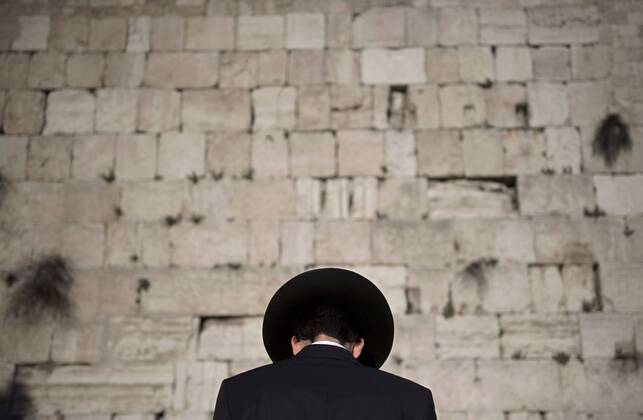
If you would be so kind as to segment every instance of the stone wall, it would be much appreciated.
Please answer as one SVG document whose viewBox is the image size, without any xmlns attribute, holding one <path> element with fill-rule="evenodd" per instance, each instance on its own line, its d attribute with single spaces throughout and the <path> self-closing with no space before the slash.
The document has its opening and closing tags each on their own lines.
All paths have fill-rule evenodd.
<svg viewBox="0 0 643 420">
<path fill-rule="evenodd" d="M 349 267 L 373 279 L 388 298 L 396 319 L 395 346 L 383 369 L 415 380 L 433 389 L 440 420 L 640 419 L 643 414 L 643 57 L 643 2 L 636 0 L 106 0 L 10 1 L 0 3 L 0 300 L 3 319 L 0 341 L 0 397 L 15 413 L 31 409 L 37 419 L 209 419 L 222 378 L 268 362 L 259 332 L 266 303 L 279 285 L 304 269 L 327 265 Z"/>
</svg>

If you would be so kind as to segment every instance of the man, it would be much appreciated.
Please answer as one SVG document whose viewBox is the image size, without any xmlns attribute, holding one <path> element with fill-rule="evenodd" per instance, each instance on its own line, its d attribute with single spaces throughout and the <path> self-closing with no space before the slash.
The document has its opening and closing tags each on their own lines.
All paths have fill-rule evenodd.
<svg viewBox="0 0 643 420">
<path fill-rule="evenodd" d="M 379 370 L 390 352 L 393 340 L 393 318 L 386 299 L 376 286 L 366 278 L 350 270 L 330 267 L 305 271 L 292 278 L 279 288 L 269 303 L 264 316 L 262 331 L 264 345 L 273 363 L 255 368 L 222 380 L 215 407 L 214 420 L 362 420 L 437 420 L 431 390 L 405 378 Z"/>
</svg>

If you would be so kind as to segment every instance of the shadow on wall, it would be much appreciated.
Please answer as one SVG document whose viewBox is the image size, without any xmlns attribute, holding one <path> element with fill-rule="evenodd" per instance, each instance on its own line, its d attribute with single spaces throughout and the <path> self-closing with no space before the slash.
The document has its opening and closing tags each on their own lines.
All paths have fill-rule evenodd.
<svg viewBox="0 0 643 420">
<path fill-rule="evenodd" d="M 622 120 L 620 116 L 612 113 L 606 116 L 605 118 L 597 128 L 592 146 L 592 151 L 594 155 L 601 156 L 608 167 L 611 167 L 622 153 L 631 149 L 631 140 L 628 127 Z"/>
</svg>

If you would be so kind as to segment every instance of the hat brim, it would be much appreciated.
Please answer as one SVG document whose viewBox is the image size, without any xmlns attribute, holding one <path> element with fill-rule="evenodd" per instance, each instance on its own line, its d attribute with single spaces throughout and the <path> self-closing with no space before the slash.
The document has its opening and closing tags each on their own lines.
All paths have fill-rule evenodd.
<svg viewBox="0 0 643 420">
<path fill-rule="evenodd" d="M 262 333 L 264 345 L 269 356 L 273 362 L 287 359 L 293 356 L 290 342 L 296 317 L 314 303 L 326 301 L 331 301 L 352 311 L 361 331 L 366 345 L 358 359 L 363 365 L 378 368 L 383 364 L 391 351 L 394 335 L 394 321 L 389 305 L 381 291 L 370 280 L 359 274 L 347 269 L 331 267 L 308 270 L 296 275 L 281 286 L 275 293 L 268 304 L 263 320 Z"/>
</svg>

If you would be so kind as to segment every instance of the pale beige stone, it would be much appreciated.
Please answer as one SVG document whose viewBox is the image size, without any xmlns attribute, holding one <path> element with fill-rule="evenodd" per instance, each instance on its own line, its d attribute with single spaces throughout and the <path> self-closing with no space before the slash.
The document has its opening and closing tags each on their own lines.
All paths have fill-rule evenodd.
<svg viewBox="0 0 643 420">
<path fill-rule="evenodd" d="M 190 133 L 166 132 L 159 137 L 158 152 L 158 174 L 165 179 L 184 179 L 190 176 L 202 176 L 205 171 L 205 135 L 202 133 Z"/>
<path fill-rule="evenodd" d="M 262 266 L 272 266 L 278 263 L 280 256 L 280 246 L 279 237 L 280 221 L 268 219 L 250 220 L 250 235 L 248 255 L 250 264 Z"/>
<path fill-rule="evenodd" d="M 574 79 L 601 79 L 606 77 L 612 72 L 612 53 L 608 45 L 572 45 L 571 52 L 571 68 Z"/>
<path fill-rule="evenodd" d="M 425 58 L 425 53 L 423 49 L 417 48 L 407 48 L 396 50 L 392 50 L 377 48 L 370 48 L 363 50 L 361 57 L 361 74 L 362 82 L 366 84 L 404 84 L 423 83 L 426 81 Z"/>
<path fill-rule="evenodd" d="M 72 144 L 70 138 L 62 137 L 32 137 L 29 142 L 28 158 L 27 163 L 27 172 L 29 179 L 36 180 L 47 180 L 51 181 L 62 180 L 69 178 L 71 170 L 71 156 Z"/>
<path fill-rule="evenodd" d="M 498 319 L 494 316 L 461 315 L 449 318 L 437 317 L 435 328 L 436 354 L 440 359 L 477 358 L 487 359 L 500 357 L 500 329 Z"/>
<path fill-rule="evenodd" d="M 548 126 L 559 126 L 564 124 L 569 120 L 570 110 L 568 99 L 567 87 L 563 84 L 553 83 L 535 82 L 537 83 L 529 83 L 527 89 L 528 93 L 529 113 L 529 125 L 533 127 Z"/>
<path fill-rule="evenodd" d="M 595 202 L 592 179 L 588 176 L 578 175 L 547 175 L 541 176 L 540 175 L 518 177 L 518 188 L 521 213 L 527 215 L 538 215 L 549 214 L 579 216 L 586 211 L 592 211 L 595 206 Z"/>
<path fill-rule="evenodd" d="M 599 31 L 598 24 L 600 20 L 597 7 L 589 6 L 580 6 L 570 7 L 531 9 L 528 14 L 529 31 L 529 35 L 528 39 L 530 44 L 560 44 L 593 43 L 599 40 Z"/>
<path fill-rule="evenodd" d="M 18 20 L 19 30 L 17 36 L 13 41 L 11 45 L 11 50 L 47 50 L 48 38 L 50 30 L 50 18 L 47 16 L 41 16 L 35 15 L 33 16 L 22 16 L 17 19 Z"/>
<path fill-rule="evenodd" d="M 500 81 L 527 81 L 533 79 L 532 60 L 530 53 L 530 49 L 526 47 L 500 47 L 496 49 L 495 63 L 497 79 Z"/>
<path fill-rule="evenodd" d="M 495 134 L 499 137 L 504 150 L 504 161 L 503 166 L 505 174 L 540 174 L 547 171 L 547 147 L 544 135 L 541 130 L 503 130 Z"/>
<path fill-rule="evenodd" d="M 328 87 L 324 85 L 301 86 L 298 91 L 297 104 L 297 120 L 296 125 L 299 130 L 320 130 L 330 128 L 330 93 Z"/>
<path fill-rule="evenodd" d="M 597 357 L 612 358 L 617 355 L 620 349 L 633 348 L 634 331 L 633 320 L 631 316 L 619 314 L 589 313 L 585 313 L 580 315 L 580 322 L 582 353 L 583 357 L 588 358 Z"/>
<path fill-rule="evenodd" d="M 207 143 L 206 160 L 207 169 L 213 174 L 240 177 L 250 172 L 251 135 L 246 132 L 223 132 L 208 133 Z"/>
<path fill-rule="evenodd" d="M 173 413 L 168 412 L 166 415 L 169 419 L 178 420 L 186 420 L 190 419 L 201 420 L 207 420 L 211 415 L 211 409 L 215 406 L 221 383 L 228 375 L 228 363 L 217 361 L 205 361 L 201 362 L 191 361 L 186 362 L 181 362 L 177 364 L 175 385 L 174 390 L 174 401 L 173 405 L 175 409 L 182 410 L 186 409 L 190 411 L 180 411 Z"/>
<path fill-rule="evenodd" d="M 408 130 L 403 131 L 387 131 L 385 134 L 385 156 L 386 172 L 392 176 L 415 176 L 417 171 L 417 165 L 415 141 L 414 131 Z"/>
<path fill-rule="evenodd" d="M 182 100 L 181 119 L 184 130 L 202 131 L 207 130 L 240 130 L 250 128 L 251 118 L 251 109 L 250 96 L 246 90 L 236 89 L 222 89 L 218 90 L 203 90 L 187 91 L 182 93 Z"/>
<path fill-rule="evenodd" d="M 73 145 L 72 177 L 81 180 L 98 180 L 114 172 L 115 158 L 115 138 L 112 136 L 82 136 L 75 139 Z"/>
<path fill-rule="evenodd" d="M 573 314 L 569 315 L 556 314 L 544 315 L 523 314 L 521 315 L 503 315 L 500 319 L 500 325 L 503 331 L 501 343 L 504 358 L 513 357 L 538 358 L 551 357 L 562 353 L 570 356 L 579 355 L 581 350 L 580 345 L 580 329 L 577 316 Z"/>
<path fill-rule="evenodd" d="M 53 17 L 51 21 L 51 26 L 48 40 L 50 49 L 67 52 L 83 50 L 87 48 L 89 36 L 89 19 L 83 16 L 61 16 L 59 17 Z"/>
<path fill-rule="evenodd" d="M 99 50 L 121 51 L 125 49 L 127 33 L 127 21 L 125 18 L 113 17 L 94 18 L 90 22 L 89 42 L 88 47 L 92 50 Z"/>
<path fill-rule="evenodd" d="M 426 48 L 426 66 L 427 80 L 432 83 L 442 83 L 458 81 L 459 79 L 459 67 L 458 50 L 455 48 Z"/>
<path fill-rule="evenodd" d="M 431 9 L 410 8 L 405 10 L 406 16 L 406 46 L 420 46 L 425 47 L 435 45 L 438 40 L 438 12 Z"/>
<path fill-rule="evenodd" d="M 484 99 L 484 94 L 482 88 L 474 85 L 450 85 L 439 88 L 439 96 L 441 108 L 442 127 L 464 127 L 480 125 L 486 120 L 486 105 Z"/>
<path fill-rule="evenodd" d="M 451 225 L 445 221 L 403 220 L 378 220 L 372 227 L 372 263 L 398 263 L 421 264 L 427 266 L 438 267 L 453 260 L 454 256 L 452 250 L 444 246 L 445 243 L 451 243 L 454 239 Z"/>
<path fill-rule="evenodd" d="M 300 132 L 295 132 L 290 135 L 288 140 L 290 156 L 290 174 L 293 176 L 307 176 L 326 177 L 335 175 L 336 171 L 335 148 L 335 139 L 333 134 L 325 132 L 312 132 L 308 133 Z"/>
<path fill-rule="evenodd" d="M 208 87 L 214 86 L 219 77 L 219 52 L 197 52 L 193 53 L 181 52 L 174 53 L 149 53 L 144 80 L 144 85 L 152 87 L 174 87 L 185 88 Z"/>
<path fill-rule="evenodd" d="M 524 86 L 517 84 L 502 84 L 495 84 L 489 89 L 484 92 L 486 102 L 487 118 L 490 125 L 494 127 L 523 127 L 528 124 L 527 95 L 527 91 Z"/>
<path fill-rule="evenodd" d="M 326 32 L 326 44 L 328 48 L 350 48 L 352 41 L 352 14 L 345 12 L 335 12 L 326 14 L 326 23 L 327 27 Z"/>
<path fill-rule="evenodd" d="M 123 214 L 122 219 L 128 221 L 138 221 L 163 222 L 165 218 L 169 216 L 176 217 L 188 203 L 188 196 L 187 185 L 181 181 L 169 182 L 139 181 L 137 182 L 126 183 L 122 185 L 121 206 Z M 199 258 L 198 254 L 192 247 L 191 251 L 196 255 L 191 258 Z M 190 253 L 185 248 L 174 252 Z M 198 244 L 188 244 L 187 247 L 192 246 L 198 248 Z M 190 238 L 182 237 L 187 243 Z M 190 227 L 189 225 L 183 224 L 182 226 Z M 201 258 L 207 258 L 206 255 Z"/>
<path fill-rule="evenodd" d="M 475 9 L 471 8 L 446 7 L 440 9 L 439 20 L 439 42 L 443 45 L 452 45 L 477 44 L 478 40 L 478 17 Z"/>
<path fill-rule="evenodd" d="M 128 29 L 126 51 L 131 52 L 145 52 L 150 50 L 151 44 L 151 18 L 147 16 L 138 16 L 128 18 Z"/>
<path fill-rule="evenodd" d="M 234 17 L 207 16 L 208 17 L 190 17 L 186 18 L 185 34 L 185 48 L 188 50 L 230 50 L 234 49 Z"/>
<path fill-rule="evenodd" d="M 343 130 L 337 132 L 338 152 L 338 171 L 339 175 L 379 175 L 383 173 L 384 155 L 384 137 L 382 133 L 376 131 L 364 130 Z"/>
<path fill-rule="evenodd" d="M 292 87 L 264 87 L 253 90 L 252 95 L 252 103 L 254 115 L 254 120 L 253 129 L 287 128 L 293 128 L 295 124 L 296 99 L 297 93 L 296 89 Z"/>
<path fill-rule="evenodd" d="M 32 88 L 49 89 L 59 88 L 64 85 L 65 67 L 65 62 L 66 56 L 60 53 L 50 52 L 42 53 L 35 53 L 31 58 L 29 67 L 28 86 Z"/>
<path fill-rule="evenodd" d="M 315 224 L 315 260 L 318 264 L 355 263 L 364 263 L 369 262 L 371 256 L 370 243 L 371 228 L 368 221 L 348 221 L 337 220 L 333 221 L 320 221 Z"/>
<path fill-rule="evenodd" d="M 610 96 L 607 84 L 603 82 L 573 82 L 567 85 L 568 92 L 570 113 L 571 120 L 574 125 L 586 125 L 597 126 L 607 113 L 610 100 Z"/>
<path fill-rule="evenodd" d="M 257 53 L 258 57 L 259 67 L 257 79 L 257 85 L 261 86 L 278 85 L 285 85 L 288 62 L 288 56 L 286 52 L 277 50 L 278 51 L 265 51 Z"/>
<path fill-rule="evenodd" d="M 579 132 L 574 128 L 566 127 L 560 128 L 549 128 L 545 129 L 547 167 L 558 173 L 569 173 L 573 174 L 580 173 L 581 169 L 581 140 Z"/>
<path fill-rule="evenodd" d="M 43 133 L 84 133 L 93 131 L 94 125 L 95 98 L 93 94 L 83 90 L 60 90 L 52 92 L 48 95 L 45 127 Z"/>
<path fill-rule="evenodd" d="M 145 55 L 141 53 L 111 53 L 107 55 L 104 80 L 105 86 L 112 87 L 117 87 L 132 88 L 140 86 L 144 77 Z"/>
<path fill-rule="evenodd" d="M 248 52 L 231 52 L 229 53 L 222 53 L 220 61 L 220 87 L 243 87 L 247 88 L 256 86 L 259 70 L 259 57 L 256 53 Z"/>
<path fill-rule="evenodd" d="M 275 16 L 240 16 L 237 21 L 237 34 L 236 45 L 238 50 L 256 50 L 279 49 L 284 48 L 285 36 L 285 20 L 283 16 Z"/>
<path fill-rule="evenodd" d="M 628 264 L 624 265 L 612 264 L 602 264 L 600 267 L 602 301 L 604 310 L 609 311 L 632 313 L 640 311 L 642 306 L 640 282 L 643 265 L 639 264 Z"/>
<path fill-rule="evenodd" d="M 427 211 L 428 205 L 427 186 L 427 182 L 425 178 L 398 177 L 396 178 L 389 178 L 378 185 L 378 214 L 389 219 L 419 219 L 423 217 Z"/>
<path fill-rule="evenodd" d="M 329 83 L 343 85 L 357 84 L 360 79 L 360 55 L 353 51 L 346 49 L 335 49 L 326 51 L 325 63 L 326 71 L 325 80 Z"/>
<path fill-rule="evenodd" d="M 28 69 L 30 56 L 25 53 L 6 53 L 0 55 L 0 88 L 5 89 L 15 89 L 27 87 Z"/>
<path fill-rule="evenodd" d="M 503 185 L 491 182 L 471 181 L 457 181 L 430 183 L 426 191 L 426 196 L 428 204 L 428 218 L 433 219 L 467 218 L 488 219 L 510 217 L 517 215 L 512 202 L 513 198 L 512 191 Z"/>
<path fill-rule="evenodd" d="M 251 151 L 251 166 L 253 170 L 253 177 L 262 178 L 280 178 L 287 177 L 289 173 L 289 167 L 288 144 L 283 131 L 275 130 L 265 130 L 253 133 Z"/>
<path fill-rule="evenodd" d="M 462 142 L 460 134 L 454 130 L 421 130 L 416 133 L 417 148 L 418 174 L 432 176 L 456 176 L 464 174 L 464 163 Z"/>
<path fill-rule="evenodd" d="M 480 21 L 480 41 L 484 44 L 500 45 L 505 44 L 525 44 L 527 35 L 527 23 L 526 14 L 523 8 L 504 7 L 500 8 L 481 8 L 479 17 Z"/>
<path fill-rule="evenodd" d="M 5 134 L 39 134 L 44 124 L 45 102 L 45 95 L 39 91 L 21 90 L 15 90 L 9 92 L 4 110 L 4 121 L 3 125 Z"/>
<path fill-rule="evenodd" d="M 405 31 L 406 22 L 405 19 L 405 9 L 400 7 L 373 7 L 356 17 L 353 21 L 353 26 L 352 41 L 353 47 L 359 48 L 370 47 L 400 47 L 404 46 L 406 36 Z"/>
<path fill-rule="evenodd" d="M 178 16 L 162 16 L 158 17 L 153 17 L 151 20 L 150 46 L 153 51 L 179 51 L 183 49 L 185 42 L 185 18 Z"/>
<path fill-rule="evenodd" d="M 490 176 L 502 174 L 504 169 L 504 162 L 503 145 L 497 131 L 478 129 L 464 131 L 462 145 L 463 149 L 464 167 L 465 174 L 469 176 Z"/>
<path fill-rule="evenodd" d="M 104 243 L 104 228 L 102 224 L 68 224 L 63 228 L 61 253 L 72 261 L 75 267 L 84 268 L 99 267 L 103 265 Z"/>
<path fill-rule="evenodd" d="M 235 360 L 244 359 L 259 359 L 263 357 L 265 351 L 263 347 L 261 333 L 261 323 L 262 319 L 258 317 L 248 317 L 229 320 L 208 320 L 203 327 L 203 330 L 200 336 L 200 344 L 198 354 L 201 359 Z"/>
<path fill-rule="evenodd" d="M 26 177 L 28 137 L 0 136 L 0 171 L 6 178 L 20 180 Z"/>
<path fill-rule="evenodd" d="M 460 75 L 460 80 L 467 82 L 488 82 L 496 79 L 496 73 L 498 73 L 498 79 L 501 80 L 501 73 L 499 68 L 494 69 L 494 59 L 490 47 L 472 46 L 463 46 L 458 49 L 458 64 Z M 500 59 L 498 53 L 502 50 L 501 48 L 496 51 L 496 60 Z"/>
<path fill-rule="evenodd" d="M 181 101 L 180 94 L 176 91 L 172 90 L 150 89 L 139 90 L 138 106 L 137 109 L 137 129 L 142 131 L 155 132 L 169 131 L 178 129 L 180 122 L 180 105 Z"/>
<path fill-rule="evenodd" d="M 66 82 L 70 87 L 87 88 L 98 87 L 102 85 L 105 62 L 103 55 L 98 53 L 93 53 L 89 54 L 72 54 L 68 56 L 66 64 Z"/>
<path fill-rule="evenodd" d="M 608 214 L 631 216 L 643 214 L 643 175 L 637 175 L 605 176 L 597 175 L 593 177 L 594 186 L 596 193 L 596 203 L 599 209 L 603 210 Z"/>
<path fill-rule="evenodd" d="M 324 82 L 325 76 L 325 51 L 319 50 L 305 49 L 307 50 L 294 50 L 289 52 L 288 61 L 287 79 L 289 85 L 301 85 L 320 84 Z"/>
<path fill-rule="evenodd" d="M 286 48 L 291 49 L 322 49 L 325 45 L 325 16 L 320 13 L 291 13 L 286 16 Z"/>
<path fill-rule="evenodd" d="M 571 79 L 570 64 L 570 55 L 569 48 L 561 46 L 544 46 L 531 51 L 534 77 L 538 80 L 549 81 L 563 81 Z"/>
<path fill-rule="evenodd" d="M 280 264 L 285 265 L 304 265 L 314 263 L 314 251 L 315 227 L 312 221 L 283 221 L 280 227 Z"/>
<path fill-rule="evenodd" d="M 432 85 L 414 85 L 409 87 L 407 100 L 409 125 L 414 128 L 423 129 L 439 128 L 440 124 L 440 105 L 438 99 L 438 85 L 430 84 Z"/>
<path fill-rule="evenodd" d="M 115 174 L 118 179 L 127 180 L 151 180 L 156 173 L 157 140 L 154 136 L 148 135 L 121 135 L 116 138 L 115 161 Z"/>
</svg>

